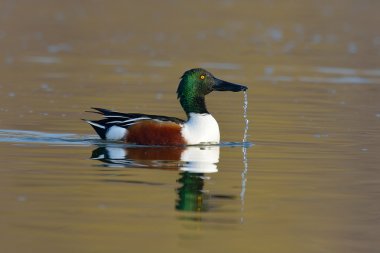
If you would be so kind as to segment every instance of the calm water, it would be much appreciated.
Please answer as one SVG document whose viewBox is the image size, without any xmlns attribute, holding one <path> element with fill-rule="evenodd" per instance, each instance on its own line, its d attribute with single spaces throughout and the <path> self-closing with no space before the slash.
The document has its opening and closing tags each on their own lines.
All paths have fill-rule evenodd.
<svg viewBox="0 0 380 253">
<path fill-rule="evenodd" d="M 154 3 L 143 1 L 25 1 L 1 0 L 0 5 L 0 149 L 2 161 L 0 168 L 0 252 L 320 252 L 378 252 L 380 247 L 380 170 L 380 34 L 378 30 L 380 2 L 367 0 L 225 1 L 196 2 L 164 1 Z M 175 94 L 180 75 L 188 68 L 203 66 L 220 78 L 249 86 L 247 118 L 243 117 L 244 93 L 215 93 L 208 95 L 208 108 L 219 122 L 223 143 L 219 146 L 176 148 L 137 147 L 99 141 L 90 127 L 79 119 L 97 117 L 84 112 L 93 106 L 128 112 L 139 112 L 184 117 Z M 243 141 L 246 120 L 250 122 L 247 134 Z"/>
</svg>

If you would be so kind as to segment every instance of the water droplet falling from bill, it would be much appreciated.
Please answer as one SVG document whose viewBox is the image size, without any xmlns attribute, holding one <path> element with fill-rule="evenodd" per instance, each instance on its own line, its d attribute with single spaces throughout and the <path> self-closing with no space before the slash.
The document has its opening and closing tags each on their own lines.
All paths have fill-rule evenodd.
<svg viewBox="0 0 380 253">
<path fill-rule="evenodd" d="M 244 101 L 243 108 L 244 112 L 243 115 L 245 123 L 245 126 L 243 138 L 243 145 L 242 149 L 243 157 L 243 163 L 244 167 L 243 171 L 241 175 L 242 180 L 241 183 L 241 191 L 240 195 L 241 205 L 241 210 L 242 214 L 244 212 L 245 196 L 247 177 L 248 168 L 247 149 L 248 145 L 247 140 L 248 135 L 249 121 L 247 116 L 248 102 L 248 98 L 247 91 L 244 91 Z M 241 223 L 245 222 L 244 221 L 243 214 L 241 217 Z"/>
</svg>

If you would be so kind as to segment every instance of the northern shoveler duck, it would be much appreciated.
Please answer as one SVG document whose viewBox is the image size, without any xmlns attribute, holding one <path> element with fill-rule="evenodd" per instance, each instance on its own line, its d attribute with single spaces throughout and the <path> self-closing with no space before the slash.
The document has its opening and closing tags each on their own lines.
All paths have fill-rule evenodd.
<svg viewBox="0 0 380 253">
<path fill-rule="evenodd" d="M 220 147 L 216 145 L 210 146 L 153 146 L 148 148 L 143 146 L 139 147 L 123 147 L 111 145 L 102 145 L 92 151 L 91 159 L 103 162 L 106 167 L 133 167 L 152 168 L 168 170 L 175 170 L 188 171 L 194 173 L 213 173 L 218 171 L 217 166 L 219 161 Z"/>
<path fill-rule="evenodd" d="M 94 113 L 103 114 L 103 119 L 94 121 L 92 120 L 86 120 L 95 130 L 102 139 L 117 141 L 121 140 L 130 143 L 144 145 L 192 145 L 210 143 L 219 143 L 220 139 L 220 135 L 218 123 L 206 108 L 205 96 L 213 91 L 229 91 L 236 92 L 248 90 L 248 87 L 221 80 L 215 77 L 209 72 L 200 68 L 196 68 L 186 71 L 182 76 L 177 91 L 177 95 L 180 103 L 187 115 L 187 121 L 178 118 L 165 116 L 153 115 L 137 113 L 122 113 L 100 108 L 92 108 Z"/>
</svg>

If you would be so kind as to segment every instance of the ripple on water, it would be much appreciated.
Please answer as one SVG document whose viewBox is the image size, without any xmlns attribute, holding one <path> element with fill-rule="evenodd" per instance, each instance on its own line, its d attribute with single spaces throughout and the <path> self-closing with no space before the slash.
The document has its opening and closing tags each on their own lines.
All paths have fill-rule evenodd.
<svg viewBox="0 0 380 253">
<path fill-rule="evenodd" d="M 86 146 L 91 145 L 103 145 L 119 147 L 152 147 L 150 146 L 144 146 L 140 145 L 128 144 L 121 142 L 113 142 L 101 140 L 97 135 L 81 135 L 69 133 L 51 133 L 36 131 L 19 130 L 9 129 L 0 129 L 0 142 L 27 143 L 39 143 L 43 144 L 66 145 L 82 145 Z M 201 146 L 209 146 L 232 147 L 252 147 L 253 143 L 246 141 L 244 142 L 222 142 L 218 145 L 198 145 Z"/>
<path fill-rule="evenodd" d="M 338 84 L 378 84 L 380 81 L 380 69 L 356 69 L 352 68 L 330 67 L 321 66 L 308 68 L 309 67 L 285 66 L 277 66 L 276 69 L 279 72 L 285 73 L 289 73 L 289 75 L 284 74 L 276 75 L 274 73 L 274 67 L 268 66 L 264 70 L 265 75 L 256 79 L 263 81 L 282 82 L 293 82 L 297 81 L 305 83 L 315 83 Z M 300 70 L 301 68 L 304 73 L 311 73 L 308 75 L 297 76 L 297 74 Z"/>
<path fill-rule="evenodd" d="M 241 65 L 240 64 L 230 63 L 226 63 L 208 62 L 205 62 L 200 64 L 200 65 L 202 68 L 213 69 L 230 70 L 234 70 L 241 69 Z"/>
<path fill-rule="evenodd" d="M 24 58 L 24 61 L 33 63 L 44 64 L 56 64 L 61 62 L 61 59 L 59 57 L 47 56 L 29 56 Z"/>
<path fill-rule="evenodd" d="M 8 129 L 0 130 L 0 142 L 23 143 L 41 143 L 50 144 L 73 145 L 87 145 L 91 144 L 95 136 L 84 136 L 75 134 L 65 133 L 50 133 L 35 131 L 16 130 Z"/>
</svg>

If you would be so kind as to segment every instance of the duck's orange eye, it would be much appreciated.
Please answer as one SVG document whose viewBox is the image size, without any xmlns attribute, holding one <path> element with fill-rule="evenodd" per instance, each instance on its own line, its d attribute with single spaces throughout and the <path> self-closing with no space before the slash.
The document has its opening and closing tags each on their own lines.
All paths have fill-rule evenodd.
<svg viewBox="0 0 380 253">
<path fill-rule="evenodd" d="M 202 80 L 206 79 L 205 78 L 205 75 L 201 75 L 200 78 Z"/>
</svg>

